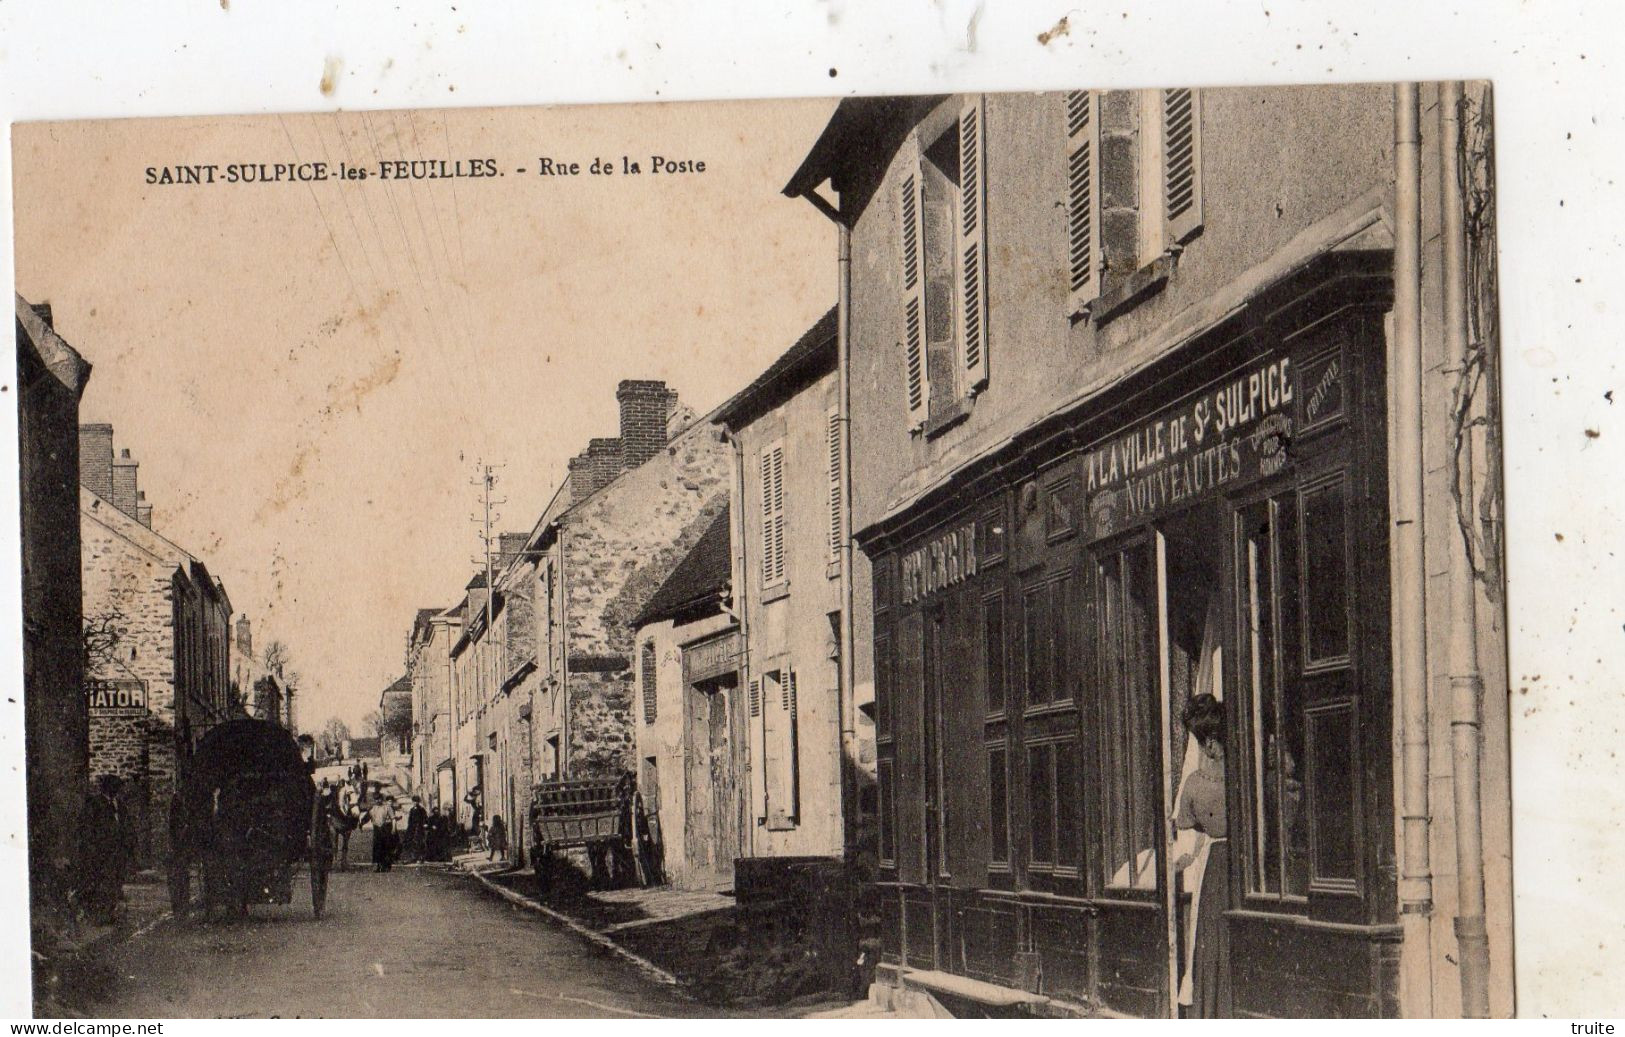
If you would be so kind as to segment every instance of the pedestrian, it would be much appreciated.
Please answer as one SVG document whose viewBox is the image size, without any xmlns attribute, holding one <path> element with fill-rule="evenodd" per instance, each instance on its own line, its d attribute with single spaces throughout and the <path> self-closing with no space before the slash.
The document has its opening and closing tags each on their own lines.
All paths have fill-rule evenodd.
<svg viewBox="0 0 1625 1037">
<path fill-rule="evenodd" d="M 355 801 L 355 794 L 348 785 L 340 787 L 338 794 L 338 814 L 342 821 L 337 830 L 339 845 L 337 853 L 337 865 L 339 871 L 347 871 L 349 860 L 349 846 L 352 833 L 360 826 L 362 819 Z"/>
<path fill-rule="evenodd" d="M 1204 837 L 1200 851 L 1180 855 L 1175 866 L 1183 870 L 1195 865 L 1200 874 L 1190 912 L 1194 938 L 1187 971 L 1190 982 L 1188 1008 L 1189 1018 L 1227 1018 L 1233 1015 L 1229 969 L 1229 931 L 1225 917 L 1229 884 L 1224 743 L 1226 738 L 1224 706 L 1212 693 L 1193 694 L 1183 711 L 1183 725 L 1200 752 L 1196 768 L 1186 776 L 1177 796 L 1175 830 L 1193 830 Z"/>
<path fill-rule="evenodd" d="M 115 918 L 129 861 L 128 835 L 118 800 L 123 780 L 115 775 L 101 775 L 87 803 L 81 824 L 80 887 L 90 916 L 96 924 L 112 924 Z"/>
<path fill-rule="evenodd" d="M 505 856 L 507 847 L 507 839 L 505 825 L 501 816 L 497 814 L 493 814 L 490 821 L 487 839 L 489 846 L 488 860 L 496 860 L 500 854 Z"/>
<path fill-rule="evenodd" d="M 419 796 L 413 796 L 406 820 L 406 854 L 411 861 L 421 863 L 425 857 L 428 816 Z"/>
<path fill-rule="evenodd" d="M 394 808 L 381 794 L 376 794 L 366 820 L 371 824 L 373 831 L 372 859 L 376 873 L 390 870 L 394 848 Z"/>
</svg>

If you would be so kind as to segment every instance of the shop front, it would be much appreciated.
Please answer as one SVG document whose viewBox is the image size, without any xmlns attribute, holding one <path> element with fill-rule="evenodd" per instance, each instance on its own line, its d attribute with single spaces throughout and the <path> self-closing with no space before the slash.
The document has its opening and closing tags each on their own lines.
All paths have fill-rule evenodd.
<svg viewBox="0 0 1625 1037">
<path fill-rule="evenodd" d="M 1232 319 L 1076 409 L 1025 431 L 985 461 L 862 535 L 875 566 L 877 725 L 885 973 L 900 981 L 913 972 L 945 973 L 1044 995 L 1056 1007 L 1147 1016 L 1199 1014 L 1204 995 L 1234 1015 L 1396 1015 L 1398 929 L 1394 877 L 1384 344 L 1390 282 L 1380 253 L 1338 255 L 1258 298 Z M 1222 706 L 1221 754 L 1208 760 L 1183 726 L 1189 702 L 1205 695 Z M 1212 781 L 1207 811 L 1191 808 L 1203 780 Z M 1204 954 L 1220 966 L 1192 977 Z"/>
</svg>

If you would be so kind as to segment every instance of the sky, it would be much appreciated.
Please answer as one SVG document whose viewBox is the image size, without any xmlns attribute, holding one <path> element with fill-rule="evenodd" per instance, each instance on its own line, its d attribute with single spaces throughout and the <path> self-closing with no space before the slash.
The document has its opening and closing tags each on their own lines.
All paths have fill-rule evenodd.
<svg viewBox="0 0 1625 1037">
<path fill-rule="evenodd" d="M 302 681 L 298 720 L 309 730 L 335 715 L 356 728 L 401 669 L 414 611 L 456 604 L 479 554 L 477 462 L 499 463 L 500 529 L 528 530 L 589 437 L 617 435 L 616 383 L 625 378 L 663 378 L 702 414 L 748 382 L 836 301 L 835 228 L 809 204 L 779 193 L 833 111 L 833 101 L 771 102 L 455 110 L 23 124 L 14 127 L 17 289 L 30 302 L 51 302 L 58 331 L 95 366 L 81 405 L 81 421 L 113 423 L 116 449 L 130 449 L 159 531 L 200 558 L 224 581 L 236 612 L 251 617 L 257 653 L 270 638 L 282 640 Z M 382 180 L 377 163 L 403 159 L 490 160 L 500 177 Z M 323 162 L 331 168 L 326 182 L 225 183 L 228 165 Z M 215 164 L 215 184 L 148 184 L 147 169 Z M 705 163 L 705 172 L 652 173 L 654 156 Z M 576 176 L 539 175 L 542 158 L 580 165 Z M 375 173 L 363 182 L 335 178 L 340 161 Z M 612 159 L 616 175 L 591 175 L 594 158 Z M 621 172 L 622 155 L 641 164 L 640 176 Z"/>
</svg>

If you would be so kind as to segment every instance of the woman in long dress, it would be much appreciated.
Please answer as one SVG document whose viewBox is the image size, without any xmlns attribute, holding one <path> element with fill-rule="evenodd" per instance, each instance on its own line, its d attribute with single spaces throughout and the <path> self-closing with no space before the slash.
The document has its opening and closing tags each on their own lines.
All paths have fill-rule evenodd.
<svg viewBox="0 0 1625 1037">
<path fill-rule="evenodd" d="M 1189 1018 L 1223 1018 L 1232 1016 L 1228 928 L 1223 915 L 1229 883 L 1224 751 L 1225 737 L 1225 714 L 1223 704 L 1212 694 L 1196 694 L 1188 701 L 1183 714 L 1184 726 L 1199 752 L 1196 768 L 1187 775 L 1181 788 L 1175 823 L 1176 830 L 1193 830 L 1206 838 L 1201 854 L 1185 854 L 1177 864 L 1183 869 L 1200 860 L 1200 879 L 1192 905 L 1194 941 L 1188 973 L 1191 984 Z"/>
</svg>

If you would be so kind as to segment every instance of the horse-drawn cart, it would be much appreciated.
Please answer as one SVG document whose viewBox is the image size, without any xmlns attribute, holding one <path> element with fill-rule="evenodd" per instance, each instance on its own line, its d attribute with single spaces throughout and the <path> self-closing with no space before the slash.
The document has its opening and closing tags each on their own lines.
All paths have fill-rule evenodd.
<svg viewBox="0 0 1625 1037">
<path fill-rule="evenodd" d="M 295 739 L 285 728 L 261 720 L 237 719 L 218 725 L 205 735 L 183 768 L 182 785 L 171 808 L 171 905 L 178 917 L 187 911 L 194 868 L 201 871 L 204 914 L 218 909 L 242 915 L 253 903 L 291 903 L 295 868 L 308 861 L 314 914 L 320 919 L 324 907 L 331 854 L 321 852 L 322 839 L 311 839 L 322 819 L 309 768 Z"/>
</svg>

